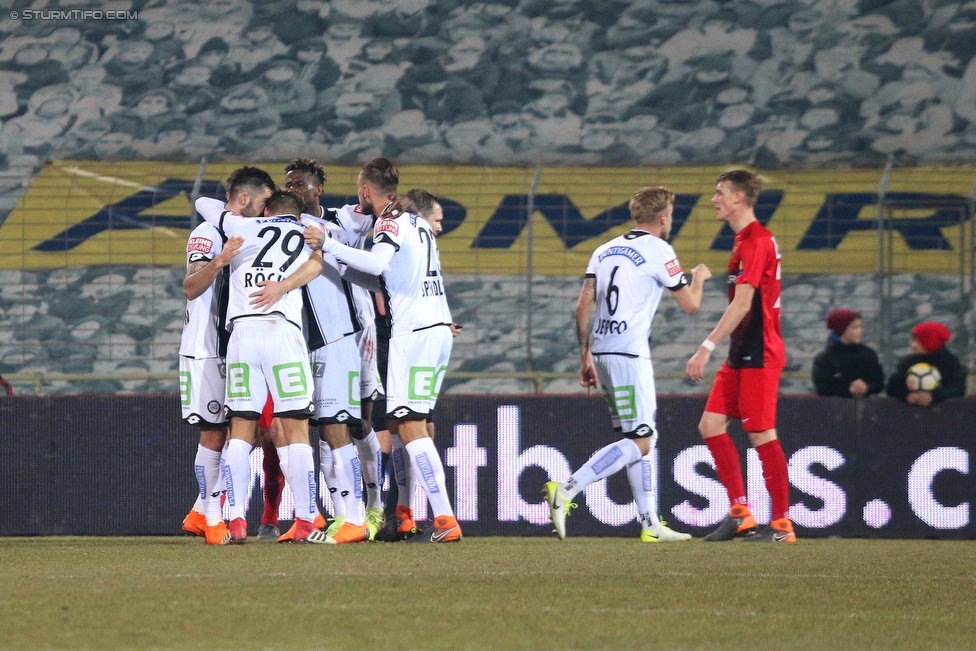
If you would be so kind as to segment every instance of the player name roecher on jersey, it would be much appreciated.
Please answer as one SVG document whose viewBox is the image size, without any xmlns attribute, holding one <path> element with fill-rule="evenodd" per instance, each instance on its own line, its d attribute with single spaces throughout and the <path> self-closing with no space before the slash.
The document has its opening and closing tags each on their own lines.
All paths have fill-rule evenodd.
<svg viewBox="0 0 976 651">
<path fill-rule="evenodd" d="M 391 258 L 389 269 L 383 273 L 382 279 L 389 297 L 394 336 L 401 333 L 420 330 L 438 325 L 448 325 L 452 322 L 442 277 L 438 250 L 433 232 L 426 221 L 413 214 L 406 213 L 395 219 L 382 219 L 376 222 L 374 230 L 374 243 L 390 243 L 398 252 Z"/>
<path fill-rule="evenodd" d="M 650 358 L 649 341 L 653 318 L 665 287 L 673 292 L 688 284 L 672 247 L 662 239 L 643 231 L 633 231 L 606 243 L 595 250 L 587 267 L 586 275 L 596 279 L 596 306 L 592 333 L 594 354 L 617 354 Z"/>
</svg>

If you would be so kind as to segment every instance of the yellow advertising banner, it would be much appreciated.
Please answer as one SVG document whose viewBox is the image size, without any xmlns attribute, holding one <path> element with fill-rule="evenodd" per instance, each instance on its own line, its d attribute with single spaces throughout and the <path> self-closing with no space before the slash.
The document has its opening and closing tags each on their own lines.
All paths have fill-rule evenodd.
<svg viewBox="0 0 976 651">
<path fill-rule="evenodd" d="M 614 169 L 541 168 L 537 177 L 534 169 L 433 166 L 407 166 L 400 169 L 400 189 L 425 188 L 441 198 L 445 209 L 445 231 L 439 241 L 443 268 L 449 273 L 524 274 L 530 266 L 536 274 L 582 275 L 593 248 L 630 229 L 627 203 L 636 190 L 647 185 L 665 185 L 677 194 L 672 242 L 686 270 L 701 261 L 719 272 L 727 262 L 733 235 L 716 217 L 711 202 L 717 176 L 728 168 Z M 895 169 L 886 180 L 880 170 L 761 171 L 765 186 L 755 212 L 779 240 L 785 273 L 873 273 L 879 270 L 879 251 L 884 243 L 886 264 L 892 271 L 957 274 L 973 244 L 973 192 L 976 167 Z M 45 166 L 0 227 L 0 268 L 50 268 L 80 265 L 183 265 L 186 240 L 195 221 L 190 200 L 200 168 L 194 164 L 58 161 Z M 356 202 L 357 167 L 326 167 L 327 179 L 321 202 L 327 207 Z M 200 196 L 224 197 L 221 182 L 237 165 L 224 163 L 207 166 L 197 186 Z M 283 181 L 285 163 L 262 165 L 278 180 Z"/>
</svg>

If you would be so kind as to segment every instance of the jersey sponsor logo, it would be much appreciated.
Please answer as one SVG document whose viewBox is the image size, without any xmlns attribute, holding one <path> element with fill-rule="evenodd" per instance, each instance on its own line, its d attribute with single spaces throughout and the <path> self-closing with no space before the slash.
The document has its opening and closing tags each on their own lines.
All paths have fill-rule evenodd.
<svg viewBox="0 0 976 651">
<path fill-rule="evenodd" d="M 193 237 L 188 240 L 187 249 L 187 253 L 198 252 L 206 254 L 211 252 L 213 248 L 213 241 L 208 238 L 200 237 Z"/>
<path fill-rule="evenodd" d="M 187 423 L 191 425 L 195 425 L 199 423 L 201 419 L 198 415 L 194 414 L 191 414 L 186 420 Z"/>
<path fill-rule="evenodd" d="M 609 468 L 612 464 L 623 456 L 623 453 L 618 446 L 615 446 L 594 463 L 593 467 L 593 471 L 598 474 Z"/>
<path fill-rule="evenodd" d="M 393 418 L 399 419 L 403 418 L 409 414 L 409 409 L 404 407 L 400 407 L 391 414 L 395 417 Z"/>
<path fill-rule="evenodd" d="M 634 435 L 638 437 L 645 437 L 651 434 L 651 429 L 649 425 L 643 424 L 635 430 Z"/>
<path fill-rule="evenodd" d="M 210 257 L 206 254 L 199 252 L 190 252 L 188 258 L 188 263 L 206 262 L 210 262 Z"/>
<path fill-rule="evenodd" d="M 435 477 L 435 473 L 427 453 L 425 452 L 417 455 L 417 466 L 420 470 L 426 486 L 429 492 L 435 494 L 440 492 Z"/>
<path fill-rule="evenodd" d="M 362 210 L 361 206 L 358 204 L 356 204 L 353 209 L 353 212 L 360 214 L 365 214 Z"/>
<path fill-rule="evenodd" d="M 675 258 L 665 263 L 666 269 L 671 277 L 677 276 L 682 273 L 679 261 Z"/>
<path fill-rule="evenodd" d="M 395 220 L 386 219 L 378 221 L 375 227 L 375 234 L 378 234 L 386 232 L 396 236 L 398 235 L 398 225 Z"/>
<path fill-rule="evenodd" d="M 614 246 L 601 253 L 598 259 L 601 261 L 610 256 L 623 256 L 630 260 L 637 266 L 643 265 L 646 261 L 643 257 L 637 250 L 630 247 L 620 246 Z"/>
</svg>

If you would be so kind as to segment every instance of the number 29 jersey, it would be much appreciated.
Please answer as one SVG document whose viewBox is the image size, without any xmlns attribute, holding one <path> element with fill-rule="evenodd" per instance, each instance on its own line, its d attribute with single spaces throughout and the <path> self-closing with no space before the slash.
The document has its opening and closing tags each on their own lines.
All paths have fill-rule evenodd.
<svg viewBox="0 0 976 651">
<path fill-rule="evenodd" d="M 595 312 L 592 334 L 593 340 L 592 350 L 594 354 L 617 354 L 634 357 L 650 358 L 649 341 L 653 319 L 665 287 L 674 292 L 687 284 L 673 248 L 665 241 L 645 231 L 635 230 L 606 243 L 595 250 L 587 267 L 586 276 L 596 279 Z"/>
<path fill-rule="evenodd" d="M 396 250 L 390 262 L 388 271 L 383 272 L 382 279 L 385 291 L 388 295 L 393 335 L 420 330 L 439 325 L 450 325 L 452 321 L 440 268 L 439 254 L 431 227 L 422 218 L 410 213 L 405 213 L 394 219 L 379 219 L 374 226 L 374 243 L 390 243 Z"/>
<path fill-rule="evenodd" d="M 222 217 L 222 228 L 227 237 L 240 236 L 245 239 L 239 253 L 232 259 L 230 267 L 229 298 L 227 317 L 228 329 L 232 329 L 235 319 L 254 316 L 268 316 L 278 313 L 301 330 L 303 304 L 302 293 L 297 290 L 290 291 L 266 313 L 256 309 L 250 305 L 250 294 L 260 289 L 257 283 L 267 280 L 279 281 L 293 274 L 311 256 L 311 251 L 304 243 L 305 225 L 288 216 L 279 216 L 263 218 L 251 218 L 225 213 Z"/>
</svg>

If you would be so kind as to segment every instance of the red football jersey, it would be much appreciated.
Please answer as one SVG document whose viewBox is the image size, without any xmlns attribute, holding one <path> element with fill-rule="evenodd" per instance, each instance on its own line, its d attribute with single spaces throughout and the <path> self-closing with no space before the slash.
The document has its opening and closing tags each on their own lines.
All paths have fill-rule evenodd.
<svg viewBox="0 0 976 651">
<path fill-rule="evenodd" d="M 756 289 L 750 310 L 732 333 L 727 363 L 730 368 L 783 368 L 786 364 L 785 348 L 781 333 L 780 321 L 781 301 L 781 284 L 780 251 L 772 233 L 756 220 L 744 228 L 735 236 L 728 272 L 729 301 L 733 300 L 736 284 L 747 283 Z"/>
</svg>

